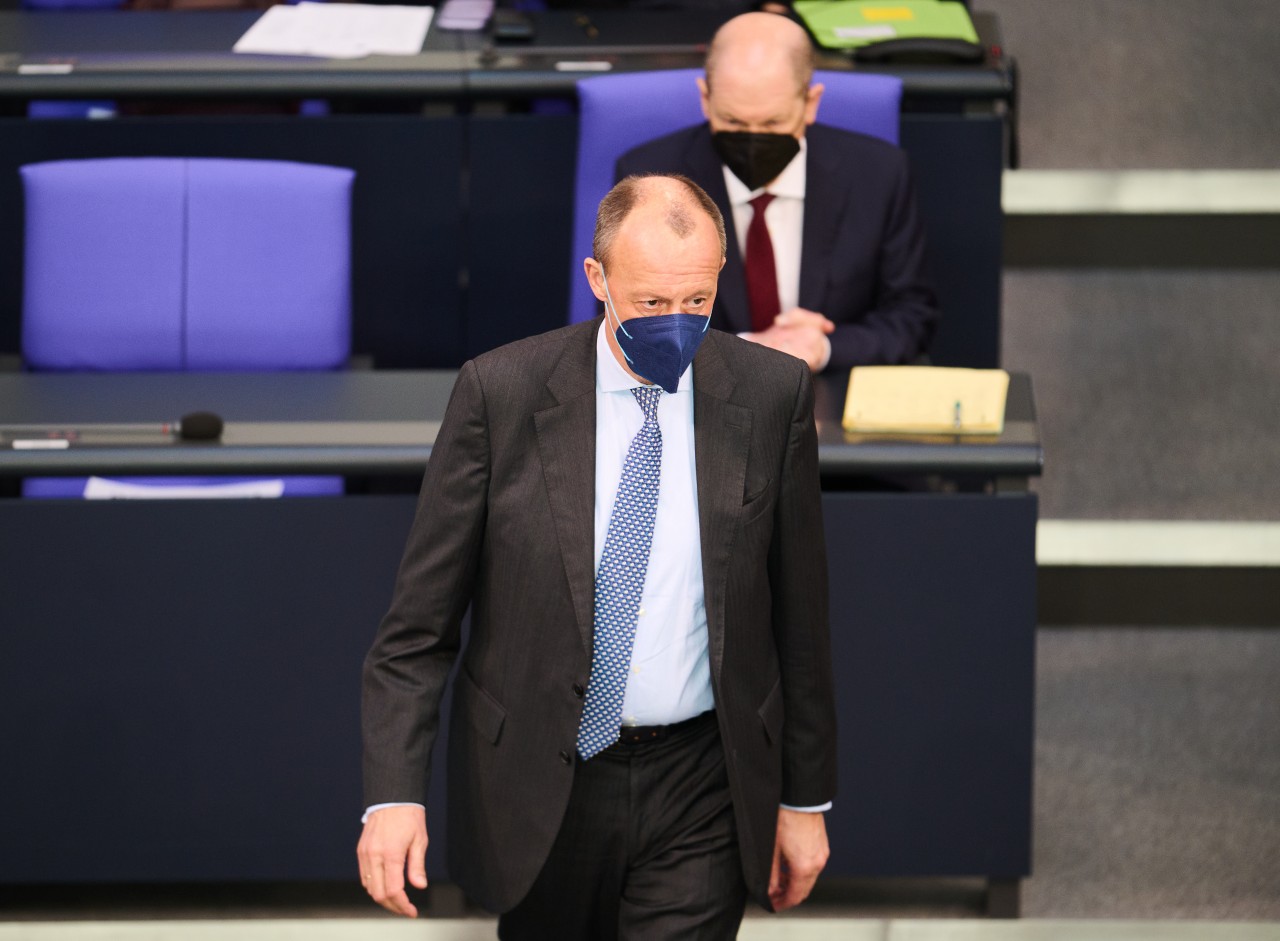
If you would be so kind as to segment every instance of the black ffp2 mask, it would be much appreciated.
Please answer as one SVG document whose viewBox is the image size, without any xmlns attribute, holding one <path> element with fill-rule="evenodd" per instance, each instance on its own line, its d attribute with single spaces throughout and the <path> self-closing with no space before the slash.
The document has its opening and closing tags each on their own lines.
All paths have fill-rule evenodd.
<svg viewBox="0 0 1280 941">
<path fill-rule="evenodd" d="M 775 179 L 786 167 L 800 150 L 800 142 L 794 135 L 787 134 L 734 131 L 724 131 L 712 133 L 713 147 L 724 164 L 751 190 L 758 189 Z"/>
</svg>

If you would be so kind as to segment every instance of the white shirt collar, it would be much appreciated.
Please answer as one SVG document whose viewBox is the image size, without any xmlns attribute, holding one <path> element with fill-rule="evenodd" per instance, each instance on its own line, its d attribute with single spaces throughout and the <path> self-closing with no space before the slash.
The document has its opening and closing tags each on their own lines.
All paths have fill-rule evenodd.
<svg viewBox="0 0 1280 941">
<path fill-rule="evenodd" d="M 609 344 L 605 330 L 609 328 L 613 318 L 606 316 L 597 333 L 596 356 L 596 387 L 598 392 L 614 392 L 628 390 L 642 385 L 620 365 Z M 692 362 L 680 378 L 676 394 L 683 394 L 693 389 L 693 367 Z"/>
<path fill-rule="evenodd" d="M 807 141 L 801 137 L 799 151 L 791 160 L 772 184 L 755 190 L 749 190 L 743 182 L 725 166 L 724 172 L 730 205 L 742 205 L 766 191 L 778 196 L 803 200 L 805 196 Z"/>
</svg>

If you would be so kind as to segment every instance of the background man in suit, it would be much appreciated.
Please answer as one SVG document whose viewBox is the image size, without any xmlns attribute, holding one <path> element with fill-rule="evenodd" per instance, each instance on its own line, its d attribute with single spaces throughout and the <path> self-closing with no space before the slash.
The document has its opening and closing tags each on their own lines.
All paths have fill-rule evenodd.
<svg viewBox="0 0 1280 941">
<path fill-rule="evenodd" d="M 827 625 L 827 594 L 811 379 L 798 360 L 706 327 L 726 244 L 723 223 L 711 199 L 685 178 L 625 179 L 601 203 L 587 275 L 608 317 L 514 343 L 464 365 L 431 455 L 391 606 L 365 663 L 364 681 L 366 824 L 357 852 L 370 896 L 394 912 L 416 915 L 403 883 L 425 886 L 425 796 L 441 695 L 460 645 L 459 622 L 471 604 L 471 632 L 455 681 L 449 756 L 450 874 L 471 897 L 500 914 L 501 938 L 733 938 L 748 894 L 778 910 L 803 900 L 826 860 L 823 813 L 834 793 L 834 711 Z"/>
<path fill-rule="evenodd" d="M 808 36 L 796 22 L 768 13 L 746 13 L 727 22 L 716 34 L 708 50 L 705 80 L 698 80 L 707 124 L 674 133 L 629 151 L 617 162 L 617 176 L 649 171 L 687 174 L 713 197 L 729 226 L 731 242 L 712 325 L 803 358 L 815 372 L 864 364 L 897 364 L 915 361 L 927 351 L 939 312 L 925 268 L 925 242 L 904 152 L 882 141 L 815 123 L 824 86 L 812 85 L 813 53 Z"/>
</svg>

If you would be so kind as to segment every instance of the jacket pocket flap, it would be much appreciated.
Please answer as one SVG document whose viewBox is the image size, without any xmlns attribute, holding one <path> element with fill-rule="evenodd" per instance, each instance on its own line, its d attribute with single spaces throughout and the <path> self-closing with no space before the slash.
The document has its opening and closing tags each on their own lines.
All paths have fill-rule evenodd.
<svg viewBox="0 0 1280 941">
<path fill-rule="evenodd" d="M 780 742 L 784 717 L 784 707 L 780 676 L 775 682 L 759 708 L 758 712 L 764 727 L 765 733 L 771 743 L 775 744 Z"/>
<path fill-rule="evenodd" d="M 474 728 L 491 744 L 497 744 L 505 721 L 506 711 L 497 700 L 479 686 L 464 668 L 457 673 L 454 707 L 463 711 Z"/>
</svg>

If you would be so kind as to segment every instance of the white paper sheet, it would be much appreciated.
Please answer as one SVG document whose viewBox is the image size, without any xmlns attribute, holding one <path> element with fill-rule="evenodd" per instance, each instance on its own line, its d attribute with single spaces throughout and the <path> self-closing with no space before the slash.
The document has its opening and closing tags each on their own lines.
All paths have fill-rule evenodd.
<svg viewBox="0 0 1280 941">
<path fill-rule="evenodd" d="M 90 477 L 83 492 L 84 499 L 217 499 L 278 498 L 282 496 L 284 488 L 284 480 L 277 479 L 197 486 L 164 486 L 129 483 L 98 477 Z"/>
<path fill-rule="evenodd" d="M 434 13 L 433 7 L 300 2 L 296 6 L 282 5 L 269 7 L 233 46 L 233 52 L 278 55 L 301 55 L 331 58 L 357 58 L 372 54 L 389 55 L 413 55 L 420 52 Z"/>
</svg>

